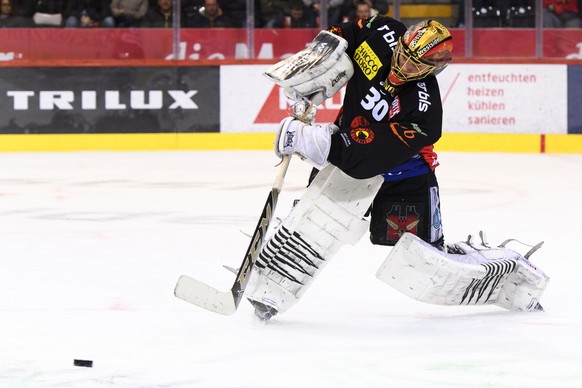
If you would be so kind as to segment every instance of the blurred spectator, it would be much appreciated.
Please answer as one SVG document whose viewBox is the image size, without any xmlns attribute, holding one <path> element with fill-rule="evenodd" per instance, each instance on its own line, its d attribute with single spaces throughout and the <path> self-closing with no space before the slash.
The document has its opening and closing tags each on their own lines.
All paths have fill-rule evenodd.
<svg viewBox="0 0 582 388">
<path fill-rule="evenodd" d="M 157 0 L 157 2 L 154 6 L 150 7 L 143 19 L 140 26 L 147 28 L 171 28 L 173 25 L 173 0 Z"/>
<path fill-rule="evenodd" d="M 149 9 L 149 4 L 148 0 L 112 0 L 111 5 L 111 10 L 117 27 L 137 27 Z"/>
<path fill-rule="evenodd" d="M 488 27 L 501 27 L 505 26 L 506 22 L 507 11 L 509 7 L 509 0 L 474 0 L 472 4 L 473 27 L 477 28 Z M 464 27 L 464 12 L 465 2 L 461 0 L 459 7 L 459 18 L 457 23 L 457 27 Z"/>
<path fill-rule="evenodd" d="M 321 28 L 325 29 L 337 23 L 341 22 L 344 0 L 328 0 L 328 10 L 327 14 L 328 20 L 327 26 L 321 26 Z M 315 12 L 317 16 L 321 17 L 321 7 L 320 0 L 305 0 L 305 4 L 311 7 Z M 345 1 L 351 1 L 347 0 Z"/>
<path fill-rule="evenodd" d="M 285 15 L 285 11 L 289 8 L 290 4 L 290 0 L 259 0 L 259 10 L 255 10 L 259 12 L 259 25 L 256 27 L 267 28 L 280 28 L 284 27 Z"/>
<path fill-rule="evenodd" d="M 27 27 L 26 20 L 18 15 L 16 11 L 12 8 L 12 0 L 1 0 L 0 15 L 0 28 L 8 28 Z"/>
<path fill-rule="evenodd" d="M 285 28 L 314 28 L 318 27 L 317 21 L 316 17 L 314 13 L 310 8 L 306 7 L 302 0 L 291 0 L 289 12 L 289 16 L 285 17 Z"/>
<path fill-rule="evenodd" d="M 35 25 L 39 27 L 59 27 L 63 25 L 63 20 L 65 17 L 65 12 L 67 8 L 66 0 L 39 0 L 36 4 L 35 11 L 32 17 Z"/>
<path fill-rule="evenodd" d="M 369 0 L 349 0 L 344 3 L 342 10 L 342 22 L 352 21 L 356 18 L 364 19 L 363 18 L 372 16 L 378 13 L 377 11 L 372 9 L 372 2 Z M 368 15 L 363 17 L 358 16 L 358 12 L 361 16 Z"/>
<path fill-rule="evenodd" d="M 543 26 L 547 28 L 582 28 L 582 20 L 579 16 L 579 8 L 576 0 L 544 0 Z"/>
<path fill-rule="evenodd" d="M 193 9 L 186 15 L 185 24 L 186 27 L 195 28 L 230 28 L 234 27 L 234 24 L 230 18 L 222 10 L 217 0 L 204 0 L 204 4 L 202 7 Z"/>
<path fill-rule="evenodd" d="M 220 0 L 220 7 L 226 16 L 227 15 L 236 28 L 242 28 L 246 27 L 247 23 L 246 16 L 247 15 L 246 8 L 246 0 Z"/>
<path fill-rule="evenodd" d="M 509 8 L 507 11 L 506 22 L 506 26 L 513 28 L 535 28 L 535 0 L 509 0 Z"/>
<path fill-rule="evenodd" d="M 357 2 L 355 10 L 355 19 L 364 19 L 368 18 L 372 16 L 372 9 L 368 1 L 362 0 Z"/>
<path fill-rule="evenodd" d="M 115 27 L 115 23 L 110 10 L 110 0 L 70 0 L 68 5 L 69 9 L 67 13 L 69 15 L 65 21 L 65 28 L 88 27 Z"/>
<path fill-rule="evenodd" d="M 535 0 L 473 0 L 471 12 L 473 25 L 474 28 L 491 27 L 499 28 L 506 27 L 520 27 L 531 28 L 535 27 Z M 465 25 L 465 0 L 459 0 L 457 19 L 454 26 L 462 29 Z"/>
<path fill-rule="evenodd" d="M 13 11 L 15 15 L 24 18 L 32 18 L 33 13 L 34 15 L 35 1 L 33 0 L 12 0 L 11 2 Z"/>
<path fill-rule="evenodd" d="M 342 21 L 349 21 L 353 20 L 357 17 L 357 9 L 360 8 L 360 12 L 364 15 L 369 11 L 370 15 L 367 17 L 373 16 L 379 14 L 383 15 L 387 13 L 389 9 L 389 5 L 388 0 L 346 0 L 342 7 Z M 363 3 L 365 3 L 369 6 L 364 6 Z"/>
</svg>

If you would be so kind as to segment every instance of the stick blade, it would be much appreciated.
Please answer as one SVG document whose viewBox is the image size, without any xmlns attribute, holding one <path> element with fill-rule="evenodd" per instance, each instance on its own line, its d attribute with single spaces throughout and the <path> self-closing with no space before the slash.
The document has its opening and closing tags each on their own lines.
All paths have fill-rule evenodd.
<svg viewBox="0 0 582 388">
<path fill-rule="evenodd" d="M 174 296 L 187 302 L 217 313 L 224 315 L 233 315 L 236 311 L 236 307 L 233 295 L 231 291 L 223 292 L 218 290 L 208 285 L 186 275 L 182 275 L 178 280 L 174 290 Z"/>
</svg>

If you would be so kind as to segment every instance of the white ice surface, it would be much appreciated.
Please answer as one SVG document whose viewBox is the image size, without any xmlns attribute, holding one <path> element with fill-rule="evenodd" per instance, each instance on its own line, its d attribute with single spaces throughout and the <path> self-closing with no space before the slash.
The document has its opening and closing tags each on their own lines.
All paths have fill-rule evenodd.
<svg viewBox="0 0 582 388">
<path fill-rule="evenodd" d="M 234 316 L 219 316 L 174 298 L 172 290 L 178 277 L 185 273 L 226 291 L 235 277 L 221 265 L 238 267 L 249 241 L 241 231 L 252 232 L 277 171 L 272 152 L 153 152 L 5 153 L 0 156 L 0 387 L 512 387 L 582 387 L 582 156 L 441 153 L 439 174 L 446 241 L 459 241 L 483 229 L 494 244 L 511 237 L 531 243 L 547 242 L 531 259 L 552 278 L 542 301 L 546 313 L 513 313 L 494 306 L 451 307 L 428 305 L 407 298 L 377 280 L 374 275 L 390 248 L 372 246 L 365 236 L 357 246 L 341 250 L 295 308 L 265 324 L 256 320 L 246 300 Z M 310 167 L 295 158 L 287 175 L 277 214 L 284 218 L 294 198 L 301 197 Z M 73 367 L 73 359 L 94 360 L 93 368 Z"/>
</svg>

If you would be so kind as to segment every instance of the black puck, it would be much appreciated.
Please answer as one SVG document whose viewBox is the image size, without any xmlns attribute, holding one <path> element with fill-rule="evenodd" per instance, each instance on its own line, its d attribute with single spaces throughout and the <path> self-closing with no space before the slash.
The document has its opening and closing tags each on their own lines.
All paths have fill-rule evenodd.
<svg viewBox="0 0 582 388">
<path fill-rule="evenodd" d="M 91 360 L 86 360 L 74 359 L 74 366 L 85 367 L 92 367 L 93 365 L 93 361 Z"/>
</svg>

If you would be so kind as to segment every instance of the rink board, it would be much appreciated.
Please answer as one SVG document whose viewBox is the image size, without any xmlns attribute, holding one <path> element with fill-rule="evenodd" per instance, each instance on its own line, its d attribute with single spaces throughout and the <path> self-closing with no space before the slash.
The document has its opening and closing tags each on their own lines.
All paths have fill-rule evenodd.
<svg viewBox="0 0 582 388">
<path fill-rule="evenodd" d="M 0 68 L 0 152 L 104 150 L 272 150 L 273 133 L 281 119 L 289 115 L 289 105 L 281 89 L 262 76 L 266 64 L 226 64 L 218 66 L 160 66 L 113 67 L 12 67 Z M 512 152 L 519 153 L 582 153 L 582 91 L 577 86 L 582 79 L 582 64 L 541 63 L 460 63 L 451 65 L 439 78 L 444 111 L 443 136 L 436 146 L 438 151 Z M 344 89 L 318 107 L 317 121 L 321 123 L 334 121 L 342 104 Z"/>
<path fill-rule="evenodd" d="M 272 150 L 274 135 L 270 133 L 195 133 L 151 134 L 86 134 L 82 135 L 68 134 L 36 135 L 1 135 L 0 152 L 54 152 L 87 150 L 88 151 L 123 151 L 190 150 Z M 495 134 L 477 134 L 445 133 L 436 145 L 437 151 L 533 153 L 582 153 L 582 135 Z"/>
</svg>

